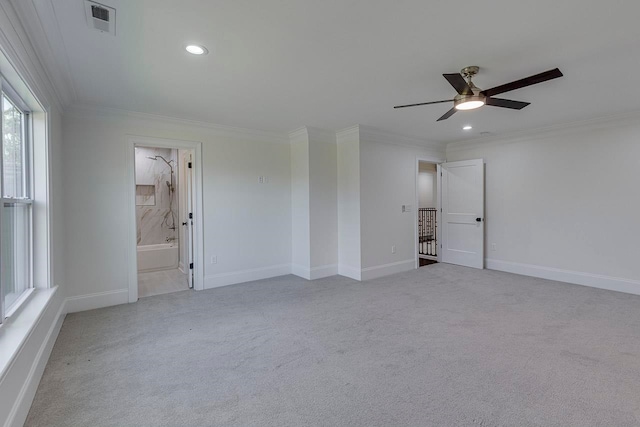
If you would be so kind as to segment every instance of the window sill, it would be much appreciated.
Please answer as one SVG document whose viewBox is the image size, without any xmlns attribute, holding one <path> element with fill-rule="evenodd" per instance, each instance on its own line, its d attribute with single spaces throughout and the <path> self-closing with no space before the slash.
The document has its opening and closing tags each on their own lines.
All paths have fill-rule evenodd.
<svg viewBox="0 0 640 427">
<path fill-rule="evenodd" d="M 32 291 L 12 314 L 11 317 L 6 318 L 4 323 L 0 327 L 0 383 L 13 363 L 15 358 L 39 322 L 58 289 L 58 286 L 50 289 L 36 289 Z"/>
</svg>

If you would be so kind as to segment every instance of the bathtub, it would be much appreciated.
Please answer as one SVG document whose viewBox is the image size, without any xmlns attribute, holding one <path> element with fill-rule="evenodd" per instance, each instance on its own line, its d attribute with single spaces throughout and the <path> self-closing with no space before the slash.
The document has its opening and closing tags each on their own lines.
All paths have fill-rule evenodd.
<svg viewBox="0 0 640 427">
<path fill-rule="evenodd" d="M 179 258 L 179 245 L 172 243 L 165 244 L 161 244 L 138 246 L 137 249 L 137 256 L 138 272 L 146 272 L 173 269 L 178 268 Z"/>
</svg>

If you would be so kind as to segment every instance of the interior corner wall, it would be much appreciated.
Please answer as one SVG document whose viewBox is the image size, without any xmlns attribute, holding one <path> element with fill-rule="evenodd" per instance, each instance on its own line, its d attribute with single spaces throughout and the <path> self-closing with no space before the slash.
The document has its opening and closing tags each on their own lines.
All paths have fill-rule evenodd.
<svg viewBox="0 0 640 427">
<path fill-rule="evenodd" d="M 129 135 L 202 142 L 202 164 L 204 228 L 204 287 L 208 288 L 291 273 L 291 178 L 289 145 L 285 138 L 280 142 L 257 140 L 252 136 L 223 134 L 209 127 L 118 112 L 72 109 L 64 115 L 64 187 L 65 225 L 67 236 L 65 251 L 68 293 L 79 306 L 98 306 L 127 302 L 128 278 L 128 225 L 130 204 L 127 177 Z M 260 184 L 258 176 L 268 176 L 268 182 Z M 210 262 L 213 256 L 217 256 L 217 265 Z"/>
<path fill-rule="evenodd" d="M 337 147 L 334 134 L 329 138 L 315 138 L 314 133 L 310 131 L 309 138 L 309 195 L 310 249 L 310 260 L 311 279 L 330 276 L 338 273 L 338 208 Z"/>
<path fill-rule="evenodd" d="M 360 187 L 362 280 L 366 280 L 415 268 L 416 250 L 416 214 L 418 207 L 416 203 L 417 157 L 434 157 L 433 149 L 395 145 L 391 139 L 388 143 L 370 141 L 364 136 L 360 143 L 360 163 L 361 189 Z M 402 205 L 410 206 L 410 211 L 402 212 Z M 438 156 L 444 157 L 444 152 Z"/>
<path fill-rule="evenodd" d="M 640 294 L 640 270 L 638 240 L 640 234 L 638 184 L 640 180 L 640 122 L 637 118 L 613 123 L 593 124 L 505 140 L 459 147 L 451 143 L 447 148 L 448 161 L 483 158 L 486 165 L 486 267 L 495 269 Z"/>
<path fill-rule="evenodd" d="M 338 194 L 338 274 L 349 277 L 361 281 L 361 250 L 360 241 L 361 237 L 360 218 L 360 147 L 358 134 L 352 135 L 337 135 L 337 172 Z"/>
<path fill-rule="evenodd" d="M 310 205 L 309 147 L 308 138 L 305 131 L 303 135 L 291 141 L 290 146 L 291 172 L 291 223 L 292 273 L 308 280 L 310 279 L 311 258 L 310 249 L 310 219 L 309 215 Z"/>
<path fill-rule="evenodd" d="M 29 36 L 24 28 L 10 2 L 3 2 L 0 6 L 0 49 L 12 65 L 6 69 L 2 66 L 0 71 L 6 78 L 8 73 L 18 74 L 47 111 L 48 161 L 48 186 L 49 222 L 48 226 L 50 282 L 48 285 L 56 290 L 45 290 L 39 289 L 30 296 L 29 302 L 44 295 L 52 295 L 43 310 L 35 316 L 32 328 L 25 332 L 29 324 L 18 315 L 15 322 L 3 325 L 4 339 L 13 334 L 11 341 L 24 332 L 26 337 L 20 341 L 18 351 L 8 365 L 2 367 L 3 373 L 0 379 L 0 426 L 18 426 L 24 423 L 39 382 L 64 317 L 64 298 L 67 288 L 64 264 L 66 255 L 63 250 L 66 238 L 63 219 L 65 214 L 63 198 L 66 191 L 63 184 L 62 123 L 62 115 L 59 104 L 55 102 L 55 90 L 44 77 L 46 73 L 29 41 Z M 11 354 L 12 350 L 1 346 L 0 350 L 6 355 Z M 19 331 L 10 332 L 12 326 L 17 326 Z"/>
</svg>

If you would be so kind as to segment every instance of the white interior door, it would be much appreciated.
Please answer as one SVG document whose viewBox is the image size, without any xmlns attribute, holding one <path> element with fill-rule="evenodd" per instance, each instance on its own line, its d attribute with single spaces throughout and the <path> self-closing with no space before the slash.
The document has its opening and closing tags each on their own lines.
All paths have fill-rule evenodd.
<svg viewBox="0 0 640 427">
<path fill-rule="evenodd" d="M 189 288 L 193 289 L 194 270 L 193 265 L 194 261 L 193 256 L 194 251 L 193 248 L 193 183 L 192 153 L 186 152 L 184 158 L 185 184 L 185 190 L 186 194 L 185 203 L 186 216 L 185 221 L 184 243 L 187 249 L 186 254 L 185 271 L 187 272 L 188 284 Z"/>
<path fill-rule="evenodd" d="M 441 178 L 441 198 L 442 220 L 441 238 L 442 246 L 442 262 L 483 269 L 484 265 L 484 165 L 482 159 L 469 160 L 440 164 Z"/>
</svg>

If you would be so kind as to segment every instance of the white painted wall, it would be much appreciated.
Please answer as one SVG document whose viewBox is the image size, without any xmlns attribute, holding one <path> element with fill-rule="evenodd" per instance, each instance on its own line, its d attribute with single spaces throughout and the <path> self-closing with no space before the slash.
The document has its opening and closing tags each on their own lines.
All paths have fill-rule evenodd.
<svg viewBox="0 0 640 427">
<path fill-rule="evenodd" d="M 444 158 L 444 153 L 433 149 L 396 145 L 392 136 L 371 138 L 368 133 L 361 132 L 360 150 L 362 261 L 363 280 L 415 268 L 416 246 L 416 176 L 416 159 L 420 157 L 439 159 Z M 411 205 L 411 212 L 402 212 L 402 205 Z M 392 246 L 395 246 L 395 253 L 392 253 Z"/>
<path fill-rule="evenodd" d="M 64 156 L 67 167 L 64 175 L 65 195 L 65 225 L 69 232 L 66 249 L 66 271 L 70 295 L 77 296 L 121 291 L 127 289 L 127 241 L 128 202 L 126 160 L 128 135 L 198 141 L 203 142 L 203 175 L 205 288 L 288 273 L 291 261 L 291 173 L 288 141 L 270 140 L 259 134 L 208 127 L 201 124 L 111 111 L 84 109 L 71 109 L 64 117 Z M 259 184 L 258 176 L 268 176 L 268 183 Z M 217 264 L 210 264 L 210 258 L 217 255 Z"/>
<path fill-rule="evenodd" d="M 614 120 L 600 120 L 544 132 L 499 140 L 449 145 L 446 158 L 451 161 L 478 158 L 484 158 L 486 165 L 486 249 L 488 267 L 518 272 L 603 287 L 627 286 L 626 291 L 640 292 L 640 271 L 638 237 L 640 233 L 638 185 L 640 181 L 640 122 L 637 116 Z M 496 251 L 490 250 L 495 242 Z M 615 278 L 625 279 L 616 283 Z"/>
<path fill-rule="evenodd" d="M 419 208 L 435 208 L 437 203 L 437 197 L 436 199 L 437 191 L 436 166 L 434 163 L 419 162 L 418 184 Z"/>
<path fill-rule="evenodd" d="M 323 132 L 309 128 L 309 179 L 310 203 L 309 207 L 310 229 L 310 243 L 311 277 L 316 278 L 336 274 L 338 261 L 338 214 L 337 151 L 336 138 L 334 133 Z"/>
<path fill-rule="evenodd" d="M 337 134 L 337 172 L 338 194 L 338 250 L 339 274 L 359 280 L 361 276 L 361 249 L 360 240 L 361 236 L 360 217 L 360 145 L 358 129 L 350 129 Z"/>
<path fill-rule="evenodd" d="M 65 191 L 62 179 L 64 169 L 62 150 L 62 122 L 61 108 L 54 90 L 45 76 L 47 75 L 29 41 L 28 33 L 22 25 L 10 2 L 0 2 L 0 49 L 7 59 L 0 60 L 0 72 L 12 82 L 19 74 L 47 111 L 48 152 L 38 159 L 48 163 L 48 201 L 39 198 L 44 194 L 38 194 L 34 212 L 42 211 L 46 202 L 49 209 L 49 222 L 36 220 L 37 232 L 49 230 L 49 265 L 40 262 L 34 276 L 38 289 L 14 316 L 3 325 L 0 335 L 0 373 L 0 426 L 19 426 L 23 424 L 64 316 L 64 296 L 66 289 L 63 248 L 66 236 L 63 219 L 65 213 L 62 199 Z M 40 245 L 33 250 L 36 256 L 47 251 Z M 47 284 L 47 272 L 42 268 L 51 270 Z M 23 95 L 20 88 L 14 84 L 14 88 Z M 39 169 L 34 173 L 41 174 L 43 170 Z M 41 114 L 35 114 L 37 120 Z M 48 286 L 53 289 L 41 289 Z"/>
<path fill-rule="evenodd" d="M 310 279 L 309 273 L 311 264 L 310 245 L 310 222 L 309 211 L 310 207 L 309 202 L 310 198 L 309 189 L 309 144 L 305 128 L 301 133 L 292 138 L 290 145 L 291 155 L 291 222 L 292 272 L 297 275 Z"/>
</svg>

